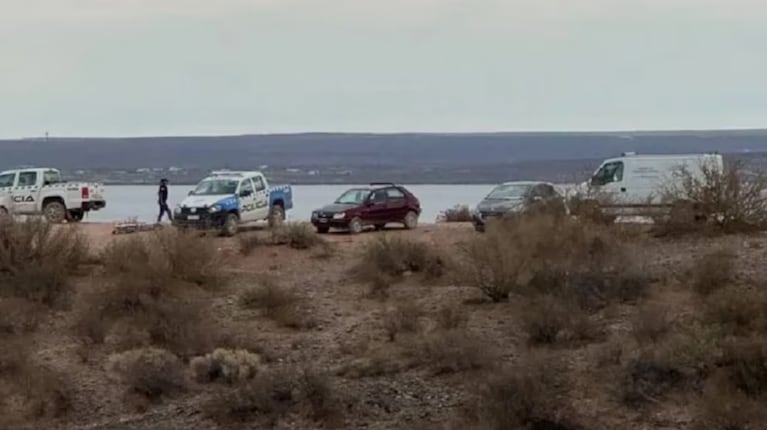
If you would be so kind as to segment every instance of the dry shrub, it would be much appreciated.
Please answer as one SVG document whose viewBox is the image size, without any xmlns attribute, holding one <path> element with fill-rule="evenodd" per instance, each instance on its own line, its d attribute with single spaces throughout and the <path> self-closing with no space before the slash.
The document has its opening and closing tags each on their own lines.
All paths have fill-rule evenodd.
<svg viewBox="0 0 767 430">
<path fill-rule="evenodd" d="M 221 380 L 227 383 L 231 384 L 249 380 L 253 378 L 262 369 L 261 357 L 258 355 L 245 350 L 232 350 L 218 348 L 211 353 L 201 357 L 197 357 L 191 360 L 190 365 L 197 382 L 207 382 Z"/>
<path fill-rule="evenodd" d="M 182 230 L 165 229 L 146 235 L 137 235 L 118 241 L 114 241 L 101 253 L 107 275 L 123 274 L 140 275 L 148 278 L 187 282 L 203 286 L 215 286 L 221 277 L 221 264 L 215 244 L 211 239 Z"/>
<path fill-rule="evenodd" d="M 317 234 L 314 228 L 310 223 L 300 222 L 290 222 L 271 230 L 271 241 L 273 245 L 286 245 L 295 249 L 310 249 L 325 242 L 325 240 Z"/>
<path fill-rule="evenodd" d="M 643 351 L 636 357 L 628 362 L 624 368 L 624 377 L 620 385 L 623 401 L 630 405 L 639 405 L 649 401 L 657 403 L 659 398 L 675 387 L 679 386 L 684 380 L 684 374 L 661 354 L 650 351 Z"/>
<path fill-rule="evenodd" d="M 704 320 L 710 324 L 720 326 L 726 331 L 736 335 L 749 333 L 755 330 L 762 330 L 767 328 L 767 297 L 763 292 L 743 288 L 729 287 L 715 292 L 706 299 L 704 310 Z"/>
<path fill-rule="evenodd" d="M 164 283 L 163 279 L 157 280 L 137 278 L 125 274 L 107 283 L 103 289 L 96 290 L 84 295 L 78 313 L 79 319 L 76 327 L 82 336 L 95 343 L 108 342 L 120 350 L 152 345 L 163 347 L 183 357 L 198 355 L 210 350 L 218 334 L 207 318 L 207 299 L 194 291 Z"/>
<path fill-rule="evenodd" d="M 33 332 L 37 327 L 41 318 L 45 311 L 42 305 L 22 299 L 16 298 L 4 298 L 0 297 L 0 334 L 23 334 Z"/>
<path fill-rule="evenodd" d="M 472 213 L 468 206 L 464 205 L 457 205 L 453 207 L 444 211 L 445 222 L 470 222 L 473 220 Z"/>
<path fill-rule="evenodd" d="M 420 320 L 424 313 L 416 302 L 405 302 L 399 304 L 392 308 L 387 310 L 383 317 L 383 326 L 390 341 L 395 341 L 398 334 L 405 333 L 417 333 L 420 328 Z"/>
<path fill-rule="evenodd" d="M 713 164 L 702 163 L 695 172 L 689 169 L 681 169 L 675 173 L 677 180 L 671 181 L 671 185 L 662 190 L 665 201 L 671 202 L 678 208 L 683 208 L 683 214 L 679 216 L 672 215 L 670 221 L 660 226 L 662 234 L 681 234 L 700 231 L 729 233 L 746 232 L 764 229 L 767 224 L 767 200 L 762 192 L 767 186 L 767 179 L 760 173 L 748 173 L 743 162 L 733 162 L 726 165 L 723 170 Z"/>
<path fill-rule="evenodd" d="M 577 306 L 564 299 L 548 295 L 544 295 L 533 298 L 521 311 L 520 320 L 523 330 L 527 333 L 529 344 L 574 343 L 597 340 L 603 338 L 603 332 L 590 320 L 588 315 Z"/>
<path fill-rule="evenodd" d="M 389 291 L 391 287 L 392 280 L 386 275 L 379 273 L 372 273 L 370 276 L 367 296 L 373 299 L 384 301 L 388 299 L 390 294 Z"/>
<path fill-rule="evenodd" d="M 463 279 L 468 285 L 478 288 L 493 301 L 505 300 L 511 293 L 530 295 L 549 294 L 572 298 L 583 307 L 599 308 L 611 300 L 624 301 L 634 300 L 643 294 L 648 284 L 648 279 L 640 273 L 636 256 L 629 254 L 627 249 L 609 228 L 566 217 L 547 214 L 533 216 L 521 214 L 508 217 L 490 225 L 487 234 L 476 237 L 465 245 L 463 251 L 464 257 L 460 271 Z"/>
<path fill-rule="evenodd" d="M 47 305 L 53 305 L 70 290 L 69 278 L 77 273 L 79 267 L 89 259 L 87 244 L 77 230 L 63 226 L 54 226 L 39 220 L 31 220 L 23 222 L 5 221 L 0 222 L 0 295 L 23 298 Z"/>
<path fill-rule="evenodd" d="M 698 293 L 704 296 L 708 295 L 717 290 L 724 288 L 734 278 L 734 265 L 736 254 L 731 251 L 724 249 L 718 249 L 704 255 L 693 263 L 691 270 L 692 285 L 694 290 Z"/>
<path fill-rule="evenodd" d="M 448 330 L 466 328 L 468 321 L 468 314 L 463 308 L 454 305 L 443 306 L 436 314 L 435 319 L 437 323 L 437 327 L 443 330 Z"/>
<path fill-rule="evenodd" d="M 668 307 L 659 304 L 651 303 L 640 307 L 637 313 L 632 320 L 632 332 L 635 338 L 641 344 L 652 343 L 656 343 L 671 330 L 671 321 Z"/>
<path fill-rule="evenodd" d="M 719 364 L 724 367 L 724 371 L 733 385 L 746 395 L 752 398 L 759 398 L 767 394 L 767 339 L 759 337 L 741 338 L 731 340 L 725 343 L 722 358 Z"/>
<path fill-rule="evenodd" d="M 258 233 L 240 233 L 237 237 L 239 247 L 241 254 L 246 255 L 250 255 L 256 249 L 263 246 L 268 245 L 268 240 L 262 235 Z"/>
<path fill-rule="evenodd" d="M 400 277 L 409 272 L 422 274 L 430 278 L 438 278 L 444 273 L 445 265 L 443 257 L 427 243 L 412 240 L 396 236 L 384 235 L 366 244 L 362 254 L 361 260 L 356 266 L 354 270 L 357 276 L 364 281 L 372 281 L 377 277 L 383 275 L 394 278 Z"/>
<path fill-rule="evenodd" d="M 694 410 L 696 416 L 694 429 L 699 430 L 747 430 L 761 428 L 767 420 L 767 412 L 760 403 L 748 398 L 745 394 L 731 383 L 725 374 L 719 372 L 707 381 L 700 399 L 696 403 Z"/>
<path fill-rule="evenodd" d="M 526 358 L 515 366 L 499 374 L 493 374 L 482 385 L 477 395 L 477 399 L 468 412 L 467 421 L 478 428 L 490 430 L 521 429 L 546 429 L 567 430 L 581 428 L 568 417 L 572 414 L 566 398 L 569 385 L 561 378 L 564 373 L 561 364 L 550 356 L 543 357 L 533 356 Z"/>
<path fill-rule="evenodd" d="M 316 322 L 308 311 L 303 305 L 303 301 L 293 290 L 280 286 L 271 278 L 262 278 L 258 286 L 248 288 L 241 293 L 239 300 L 241 306 L 246 309 L 261 310 L 262 315 L 286 327 L 297 329 L 304 329 L 316 326 Z"/>
<path fill-rule="evenodd" d="M 406 341 L 404 356 L 410 361 L 409 366 L 421 366 L 429 368 L 435 374 L 440 375 L 487 368 L 491 366 L 494 359 L 494 353 L 483 343 L 470 333 L 464 330 L 454 329 L 456 330 L 442 330 L 431 333 L 420 338 L 411 338 Z"/>
<path fill-rule="evenodd" d="M 208 417 L 222 424 L 241 422 L 254 422 L 267 427 L 275 427 L 285 415 L 293 412 L 307 412 L 308 417 L 319 422 L 333 422 L 341 413 L 340 400 L 332 383 L 326 375 L 310 370 L 284 369 L 259 373 L 254 379 L 229 390 L 220 393 L 207 404 L 205 410 Z"/>
<path fill-rule="evenodd" d="M 138 395 L 150 401 L 155 402 L 165 397 L 184 391 L 186 387 L 183 372 L 183 365 L 177 357 L 166 350 L 155 348 L 140 348 L 109 356 L 108 369 L 117 375 L 123 383 L 129 387 L 130 393 Z"/>
</svg>

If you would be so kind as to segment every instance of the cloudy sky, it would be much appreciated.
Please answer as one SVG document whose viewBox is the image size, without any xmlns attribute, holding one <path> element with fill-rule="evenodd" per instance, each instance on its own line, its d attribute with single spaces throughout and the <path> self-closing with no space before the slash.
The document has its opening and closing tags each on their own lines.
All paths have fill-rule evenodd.
<svg viewBox="0 0 767 430">
<path fill-rule="evenodd" d="M 221 134 L 314 131 L 446 131 L 591 130 L 767 127 L 767 3 L 762 0 L 0 0 L 0 137 L 40 136 L 47 130 L 54 136 L 112 136 Z"/>
</svg>

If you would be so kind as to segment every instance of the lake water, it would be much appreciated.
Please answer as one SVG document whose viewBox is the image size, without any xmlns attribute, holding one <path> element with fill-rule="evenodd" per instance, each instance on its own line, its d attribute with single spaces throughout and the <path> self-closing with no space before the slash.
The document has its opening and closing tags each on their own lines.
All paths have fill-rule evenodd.
<svg viewBox="0 0 767 430">
<path fill-rule="evenodd" d="M 111 222 L 125 220 L 132 217 L 137 217 L 139 221 L 154 222 L 158 213 L 157 198 L 157 186 L 106 186 L 107 207 L 102 210 L 89 213 L 85 221 L 96 222 Z M 473 208 L 495 185 L 413 185 L 406 187 L 418 197 L 422 206 L 421 222 L 429 223 L 434 222 L 440 212 L 456 205 L 467 205 Z M 354 185 L 298 185 L 293 187 L 294 209 L 288 212 L 288 220 L 309 221 L 312 211 L 324 205 L 331 203 L 347 189 Z M 194 186 L 170 186 L 169 204 L 172 208 L 184 198 Z"/>
</svg>

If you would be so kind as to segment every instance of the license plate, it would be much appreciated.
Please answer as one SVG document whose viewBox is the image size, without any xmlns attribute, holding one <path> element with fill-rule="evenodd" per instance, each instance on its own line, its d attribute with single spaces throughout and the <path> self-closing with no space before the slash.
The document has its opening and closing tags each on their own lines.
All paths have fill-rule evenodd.
<svg viewBox="0 0 767 430">
<path fill-rule="evenodd" d="M 188 218 L 188 220 L 199 220 L 199 215 L 189 215 Z"/>
<path fill-rule="evenodd" d="M 320 221 L 319 219 L 320 223 L 327 223 L 328 221 L 328 219 L 320 219 Z"/>
</svg>

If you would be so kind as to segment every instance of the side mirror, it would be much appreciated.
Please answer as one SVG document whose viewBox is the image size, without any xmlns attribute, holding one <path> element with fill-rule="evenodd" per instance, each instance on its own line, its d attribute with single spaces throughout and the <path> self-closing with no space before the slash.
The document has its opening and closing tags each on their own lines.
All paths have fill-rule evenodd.
<svg viewBox="0 0 767 430">
<path fill-rule="evenodd" d="M 538 201 L 544 200 L 543 199 L 543 197 L 538 195 L 537 196 L 533 196 L 532 200 L 537 202 Z"/>
<path fill-rule="evenodd" d="M 366 207 L 370 207 L 374 206 L 374 202 L 371 200 L 367 200 L 364 202 L 364 206 Z"/>
<path fill-rule="evenodd" d="M 188 193 L 188 196 L 190 196 L 194 194 L 194 190 L 190 190 Z"/>
</svg>

